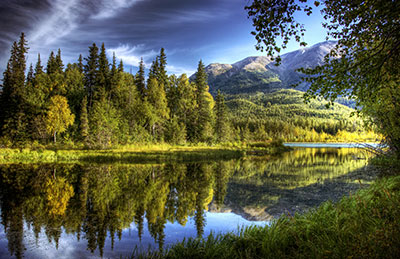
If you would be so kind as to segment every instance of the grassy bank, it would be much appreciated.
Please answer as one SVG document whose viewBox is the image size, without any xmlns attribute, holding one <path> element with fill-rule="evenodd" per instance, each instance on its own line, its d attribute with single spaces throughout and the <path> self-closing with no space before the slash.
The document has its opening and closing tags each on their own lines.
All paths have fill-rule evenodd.
<svg viewBox="0 0 400 259">
<path fill-rule="evenodd" d="M 209 146 L 205 145 L 187 146 L 176 146 L 165 144 L 149 145 L 121 146 L 110 149 L 102 150 L 90 150 L 77 148 L 73 148 L 66 146 L 51 146 L 16 148 L 0 148 L 0 163 L 24 163 L 45 162 L 49 163 L 54 162 L 79 162 L 102 163 L 122 162 L 125 163 L 141 163 L 179 161 L 185 162 L 194 161 L 201 161 L 213 159 L 227 159 L 238 158 L 247 155 L 276 155 L 289 149 L 283 146 L 281 141 L 266 143 L 256 143 L 241 145 L 221 145 Z"/>
<path fill-rule="evenodd" d="M 400 252 L 400 176 L 393 176 L 376 181 L 368 188 L 344 198 L 336 204 L 326 202 L 318 208 L 303 215 L 286 215 L 273 222 L 270 226 L 245 228 L 236 233 L 232 233 L 221 235 L 211 235 L 205 239 L 189 239 L 175 245 L 164 252 L 151 252 L 140 256 L 151 258 L 397 258 Z"/>
</svg>

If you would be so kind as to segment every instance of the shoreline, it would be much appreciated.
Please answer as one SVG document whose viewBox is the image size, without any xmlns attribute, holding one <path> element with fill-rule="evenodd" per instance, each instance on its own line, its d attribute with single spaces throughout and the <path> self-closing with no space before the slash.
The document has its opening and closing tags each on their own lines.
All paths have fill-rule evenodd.
<svg viewBox="0 0 400 259">
<path fill-rule="evenodd" d="M 10 148 L 0 148 L 0 163 L 32 163 L 39 162 L 43 163 L 76 162 L 104 163 L 123 162 L 131 163 L 168 162 L 180 162 L 199 161 L 220 159 L 224 160 L 229 159 L 240 158 L 246 156 L 253 156 L 278 155 L 291 149 L 290 147 L 286 147 L 279 143 L 272 142 L 260 146 L 254 145 L 230 147 L 221 145 L 213 146 L 177 146 L 161 145 L 126 147 L 111 149 L 94 150 L 88 149 L 50 149 Z"/>
</svg>

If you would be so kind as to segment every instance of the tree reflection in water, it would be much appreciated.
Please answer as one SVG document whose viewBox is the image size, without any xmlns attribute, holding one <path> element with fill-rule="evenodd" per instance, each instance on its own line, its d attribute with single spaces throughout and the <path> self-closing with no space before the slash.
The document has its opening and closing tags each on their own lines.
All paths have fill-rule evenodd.
<svg viewBox="0 0 400 259">
<path fill-rule="evenodd" d="M 107 236 L 111 241 L 111 249 L 113 249 L 115 238 L 121 239 L 123 229 L 128 229 L 133 221 L 140 241 L 145 230 L 150 233 L 161 251 L 167 234 L 164 230 L 167 222 L 176 222 L 183 226 L 187 223 L 189 216 L 193 218 L 199 238 L 203 235 L 206 223 L 205 212 L 211 205 L 218 210 L 229 205 L 243 211 L 250 207 L 265 208 L 272 206 L 278 202 L 286 192 L 309 186 L 319 182 L 340 177 L 365 165 L 366 161 L 353 158 L 360 152 L 352 149 L 305 149 L 291 152 L 277 158 L 245 158 L 240 160 L 220 161 L 210 161 L 206 163 L 148 164 L 113 164 L 109 165 L 61 164 L 12 164 L 0 165 L 0 183 L 1 217 L 8 243 L 9 254 L 22 259 L 25 248 L 23 240 L 24 236 L 24 224 L 34 232 L 36 239 L 43 230 L 48 240 L 57 247 L 62 233 L 75 236 L 79 241 L 83 236 L 87 241 L 87 249 L 93 253 L 97 248 L 102 257 Z"/>
</svg>

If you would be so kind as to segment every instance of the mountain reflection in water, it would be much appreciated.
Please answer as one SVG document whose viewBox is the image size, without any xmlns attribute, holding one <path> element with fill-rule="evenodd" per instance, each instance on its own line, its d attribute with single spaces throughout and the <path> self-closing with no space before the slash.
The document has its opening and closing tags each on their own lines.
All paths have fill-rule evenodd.
<svg viewBox="0 0 400 259">
<path fill-rule="evenodd" d="M 73 257 L 102 256 L 109 257 L 130 256 L 136 247 L 146 250 L 148 246 L 160 249 L 186 237 L 206 236 L 212 231 L 224 232 L 237 230 L 237 224 L 246 225 L 251 224 L 250 220 L 266 221 L 283 213 L 291 213 L 308 209 L 328 199 L 336 200 L 350 191 L 360 188 L 360 180 L 368 183 L 374 176 L 360 174 L 357 170 L 366 165 L 367 154 L 355 149 L 307 148 L 294 150 L 276 158 L 260 157 L 247 157 L 237 160 L 166 164 L 6 164 L 0 165 L 0 204 L 1 208 L 0 247 L 0 257 L 33 258 L 51 257 L 47 253 L 60 258 L 70 256 L 66 250 L 74 248 Z"/>
</svg>

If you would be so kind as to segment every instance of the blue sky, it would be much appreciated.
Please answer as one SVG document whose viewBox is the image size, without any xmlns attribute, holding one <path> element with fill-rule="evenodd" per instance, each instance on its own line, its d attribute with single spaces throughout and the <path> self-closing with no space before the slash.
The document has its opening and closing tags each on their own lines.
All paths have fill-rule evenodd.
<svg viewBox="0 0 400 259">
<path fill-rule="evenodd" d="M 41 53 L 42 61 L 46 62 L 50 52 L 61 48 L 64 63 L 75 62 L 81 53 L 84 57 L 88 55 L 88 47 L 94 42 L 99 45 L 104 42 L 110 58 L 114 51 L 118 59 L 122 59 L 127 68 L 135 72 L 139 61 L 142 56 L 148 67 L 163 46 L 166 50 L 169 73 L 179 74 L 184 73 L 190 74 L 194 72 L 200 59 L 206 64 L 217 62 L 222 63 L 233 63 L 249 56 L 266 55 L 255 50 L 256 41 L 250 33 L 253 28 L 244 7 L 252 1 L 246 0 L 62 0 L 1 0 L 0 5 L 0 71 L 3 71 L 10 54 L 10 47 L 13 41 L 17 40 L 22 31 L 26 33 L 28 42 L 30 48 L 29 52 L 28 63 L 36 63 L 37 53 Z M 305 23 L 307 31 L 305 40 L 311 45 L 323 41 L 326 36 L 321 25 L 321 15 L 316 11 L 310 18 L 303 15 L 298 17 L 301 22 Z M 299 48 L 298 44 L 293 42 L 286 51 L 291 51 Z"/>
</svg>

